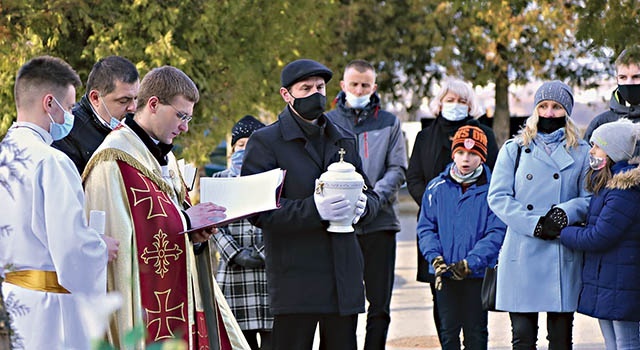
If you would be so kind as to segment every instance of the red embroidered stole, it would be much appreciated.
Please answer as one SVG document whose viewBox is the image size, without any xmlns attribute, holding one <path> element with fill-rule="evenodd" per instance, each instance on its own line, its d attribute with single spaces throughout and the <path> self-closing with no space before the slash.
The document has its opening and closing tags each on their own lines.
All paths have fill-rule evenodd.
<svg viewBox="0 0 640 350">
<path fill-rule="evenodd" d="M 147 344 L 178 337 L 188 343 L 192 330 L 189 324 L 189 315 L 188 288 L 191 281 L 187 273 L 187 250 L 192 248 L 185 243 L 185 237 L 178 233 L 184 230 L 180 214 L 168 195 L 161 190 L 156 184 L 136 169 L 122 161 L 117 161 L 124 181 L 135 230 L 134 238 L 137 249 L 137 260 L 139 268 L 141 299 L 148 334 L 146 340 Z M 206 327 L 196 333 L 207 335 Z"/>
</svg>

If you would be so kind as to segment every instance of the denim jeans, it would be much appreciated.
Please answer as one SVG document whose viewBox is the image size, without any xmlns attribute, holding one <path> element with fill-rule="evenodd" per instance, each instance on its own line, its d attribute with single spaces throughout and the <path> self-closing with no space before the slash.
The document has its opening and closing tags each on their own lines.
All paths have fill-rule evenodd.
<svg viewBox="0 0 640 350">
<path fill-rule="evenodd" d="M 486 350 L 488 346 L 488 312 L 482 309 L 480 294 L 482 279 L 476 278 L 471 278 L 458 281 L 447 278 L 443 278 L 442 290 L 436 292 L 437 296 L 436 301 L 438 305 L 439 316 L 441 324 L 440 334 L 442 350 L 457 350 L 461 349 L 460 338 L 460 332 L 462 329 L 464 336 L 464 346 L 465 350 Z"/>
<path fill-rule="evenodd" d="M 640 326 L 638 322 L 626 321 L 616 321 L 600 319 L 598 321 L 605 341 L 606 349 L 609 350 L 633 350 L 640 349 Z"/>
</svg>

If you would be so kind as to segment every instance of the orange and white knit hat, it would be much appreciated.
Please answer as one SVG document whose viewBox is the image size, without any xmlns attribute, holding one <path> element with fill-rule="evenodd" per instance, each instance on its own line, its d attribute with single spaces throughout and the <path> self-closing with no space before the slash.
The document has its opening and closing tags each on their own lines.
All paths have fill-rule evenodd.
<svg viewBox="0 0 640 350">
<path fill-rule="evenodd" d="M 457 151 L 461 149 L 477 154 L 482 160 L 482 162 L 486 162 L 487 152 L 487 137 L 483 130 L 479 127 L 466 125 L 459 128 L 454 135 L 452 143 L 452 158 Z"/>
</svg>

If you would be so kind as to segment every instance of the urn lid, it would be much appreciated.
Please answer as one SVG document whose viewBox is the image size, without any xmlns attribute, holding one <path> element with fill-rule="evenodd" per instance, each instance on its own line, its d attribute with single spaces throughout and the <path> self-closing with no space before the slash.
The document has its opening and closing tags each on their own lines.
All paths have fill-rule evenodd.
<svg viewBox="0 0 640 350">
<path fill-rule="evenodd" d="M 344 161 L 344 154 L 346 154 L 345 150 L 341 148 L 339 152 L 340 156 L 340 160 L 329 165 L 326 172 L 325 172 L 320 176 L 320 180 L 326 181 L 327 180 L 336 180 L 343 181 L 348 180 L 359 181 L 363 181 L 362 176 L 358 173 L 356 171 L 355 167 L 351 163 Z"/>
</svg>

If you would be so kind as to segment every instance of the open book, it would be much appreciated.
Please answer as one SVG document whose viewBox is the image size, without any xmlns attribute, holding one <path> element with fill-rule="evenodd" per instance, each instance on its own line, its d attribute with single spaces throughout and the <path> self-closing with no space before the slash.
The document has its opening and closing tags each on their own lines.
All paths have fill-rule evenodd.
<svg viewBox="0 0 640 350">
<path fill-rule="evenodd" d="M 218 178 L 208 177 L 200 179 L 200 202 L 212 202 L 226 208 L 226 218 L 210 225 L 193 228 L 184 232 L 190 232 L 214 226 L 217 227 L 226 225 L 230 223 L 247 217 L 260 212 L 271 210 L 279 208 L 279 200 L 286 171 L 282 169 L 275 169 L 261 173 L 246 176 L 236 177 Z"/>
</svg>

